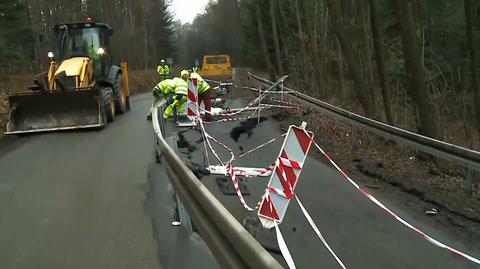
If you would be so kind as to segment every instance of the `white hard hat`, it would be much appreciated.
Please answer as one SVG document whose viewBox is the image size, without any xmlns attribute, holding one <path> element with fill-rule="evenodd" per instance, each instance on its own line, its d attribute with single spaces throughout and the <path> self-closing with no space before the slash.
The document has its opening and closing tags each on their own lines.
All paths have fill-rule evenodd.
<svg viewBox="0 0 480 269">
<path fill-rule="evenodd" d="M 190 76 L 190 75 L 189 71 L 185 70 L 182 70 L 181 73 L 180 77 L 185 80 Z"/>
</svg>

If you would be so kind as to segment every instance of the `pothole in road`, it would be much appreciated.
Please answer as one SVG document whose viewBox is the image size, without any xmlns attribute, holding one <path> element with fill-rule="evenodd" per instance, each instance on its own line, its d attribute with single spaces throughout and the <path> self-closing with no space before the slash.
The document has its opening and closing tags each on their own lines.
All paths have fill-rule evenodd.
<svg viewBox="0 0 480 269">
<path fill-rule="evenodd" d="M 249 138 L 252 136 L 253 132 L 252 130 L 259 124 L 257 123 L 267 120 L 267 118 L 265 117 L 260 117 L 260 119 L 256 118 L 252 118 L 248 119 L 245 121 L 240 122 L 240 126 L 236 127 L 233 128 L 230 133 L 230 137 L 237 143 L 239 139 L 242 134 L 245 133 L 247 134 L 247 138 Z"/>
</svg>

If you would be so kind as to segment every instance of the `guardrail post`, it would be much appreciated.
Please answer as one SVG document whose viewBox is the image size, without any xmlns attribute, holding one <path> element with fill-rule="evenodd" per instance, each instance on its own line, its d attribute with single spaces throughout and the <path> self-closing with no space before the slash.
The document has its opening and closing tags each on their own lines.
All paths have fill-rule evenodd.
<svg viewBox="0 0 480 269">
<path fill-rule="evenodd" d="M 188 231 L 192 231 L 192 226 L 191 219 L 188 213 L 180 199 L 180 198 L 176 193 L 175 196 L 176 208 L 176 212 L 174 219 L 176 220 L 174 221 L 179 221 L 181 225 L 187 229 Z M 166 139 L 167 142 L 172 149 L 178 154 L 177 137 L 175 136 L 171 136 Z M 175 219 L 177 217 L 179 218 Z"/>
<path fill-rule="evenodd" d="M 180 196 L 179 198 L 177 194 L 176 196 L 177 208 L 179 220 L 182 226 L 186 228 L 186 229 L 191 232 L 192 230 L 193 232 L 191 219 L 188 213 L 180 199 Z"/>
<path fill-rule="evenodd" d="M 470 168 L 465 168 L 465 175 L 466 179 L 467 191 L 469 194 L 473 194 L 474 183 L 475 179 L 475 171 Z"/>
<path fill-rule="evenodd" d="M 353 148 L 357 148 L 357 130 L 355 126 L 353 125 L 351 125 L 351 134 L 350 139 L 351 137 L 351 143 Z"/>
<path fill-rule="evenodd" d="M 159 112 L 158 118 L 160 119 L 159 122 L 160 128 L 163 138 L 165 138 L 165 119 L 163 117 L 164 112 L 166 108 L 166 102 L 159 107 L 160 108 L 158 114 Z"/>
<path fill-rule="evenodd" d="M 260 122 L 261 116 L 261 100 L 260 98 L 262 94 L 261 89 L 261 87 L 259 87 L 259 91 L 258 92 L 259 94 L 258 99 L 259 97 L 258 111 L 257 124 L 261 123 Z"/>
<path fill-rule="evenodd" d="M 281 100 L 283 103 L 284 99 L 284 82 L 282 81 L 280 85 L 281 95 Z"/>
</svg>

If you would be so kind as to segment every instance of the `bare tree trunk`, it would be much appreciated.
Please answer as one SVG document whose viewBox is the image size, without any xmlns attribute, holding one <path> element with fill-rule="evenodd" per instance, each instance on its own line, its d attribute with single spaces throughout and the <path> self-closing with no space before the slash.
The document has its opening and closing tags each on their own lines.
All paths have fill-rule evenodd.
<svg viewBox="0 0 480 269">
<path fill-rule="evenodd" d="M 318 39 L 319 39 L 318 34 L 318 29 L 319 25 L 318 24 L 319 19 L 318 5 L 318 1 L 316 1 L 315 4 L 314 8 L 313 23 L 314 24 L 313 29 L 313 43 L 312 41 L 313 53 L 314 73 L 316 76 L 312 81 L 316 80 L 316 82 L 322 82 L 324 81 L 322 71 L 320 60 L 319 50 Z M 321 87 L 317 89 L 319 91 L 320 96 L 324 95 L 325 89 L 322 88 L 324 87 Z M 316 90 L 316 89 L 311 88 L 313 89 L 311 90 Z"/>
<path fill-rule="evenodd" d="M 380 32 L 380 27 L 378 19 L 378 0 L 369 0 L 370 8 L 371 29 L 374 41 L 374 45 L 376 57 L 377 69 L 381 87 L 384 107 L 387 123 L 391 125 L 394 125 L 393 115 L 391 102 L 392 98 L 391 90 L 388 86 L 387 81 L 385 67 L 385 57 L 384 40 L 383 35 L 381 30 Z"/>
<path fill-rule="evenodd" d="M 297 24 L 298 30 L 299 40 L 301 52 L 301 65 L 304 66 L 307 64 L 306 42 L 301 18 L 300 9 L 300 5 L 302 0 L 295 0 L 295 7 Z M 305 80 L 309 79 L 308 77 L 304 77 Z M 304 69 L 303 73 L 306 73 Z"/>
<path fill-rule="evenodd" d="M 340 17 L 339 2 L 336 0 L 327 0 L 331 14 L 332 23 L 336 34 L 340 43 L 342 51 L 347 62 L 349 66 L 349 70 L 352 76 L 356 86 L 355 88 L 358 99 L 367 117 L 374 117 L 374 113 L 375 109 L 374 100 L 372 96 L 371 92 L 364 80 L 362 76 L 360 64 L 357 57 L 355 55 L 354 49 L 351 44 L 353 43 L 350 38 L 346 33 L 343 27 L 343 23 Z"/>
<path fill-rule="evenodd" d="M 398 6 L 399 8 L 398 19 L 401 25 L 403 48 L 405 59 L 406 70 L 408 71 L 412 95 L 417 111 L 419 121 L 418 132 L 421 134 L 434 138 L 439 138 L 437 123 L 434 113 L 434 108 L 428 92 L 425 72 L 421 54 L 418 44 L 418 39 L 416 34 L 417 30 L 415 24 L 412 12 L 412 1 L 408 0 L 397 0 Z"/>
<path fill-rule="evenodd" d="M 478 66 L 477 68 L 478 61 L 476 40 L 475 33 L 474 25 L 475 17 L 475 2 L 471 0 L 464 0 L 465 14 L 467 26 L 467 30 L 468 44 L 470 52 L 470 66 L 472 78 L 472 86 L 474 93 L 476 120 L 477 118 L 477 126 L 480 135 L 480 91 L 478 79 Z"/>
<path fill-rule="evenodd" d="M 337 59 L 338 64 L 340 81 L 340 89 L 342 98 L 344 98 L 346 97 L 345 90 L 345 84 L 344 71 L 344 67 L 343 63 L 344 63 L 342 50 L 341 47 L 340 42 L 338 38 L 335 38 L 336 40 L 338 55 L 338 61 Z"/>
<path fill-rule="evenodd" d="M 143 11 L 144 15 L 143 22 L 144 20 L 144 70 L 147 70 L 148 68 L 148 33 L 147 28 L 148 30 L 147 22 L 147 18 L 148 14 L 147 9 L 144 5 Z"/>
<path fill-rule="evenodd" d="M 255 1 L 256 3 L 256 16 L 258 32 L 260 41 L 265 64 L 268 72 L 269 72 L 270 78 L 273 82 L 275 79 L 275 74 L 272 65 L 265 37 L 264 29 L 262 20 L 261 15 L 261 10 L 260 1 Z"/>
<path fill-rule="evenodd" d="M 276 18 L 275 5 L 275 0 L 269 0 L 270 18 L 271 16 L 272 29 L 273 37 L 275 48 L 275 52 L 276 60 L 277 70 L 280 75 L 284 75 L 284 71 L 281 58 L 281 52 L 278 34 L 277 22 Z"/>
<path fill-rule="evenodd" d="M 285 35 L 290 35 L 291 32 L 289 27 L 283 7 L 280 2 L 277 6 L 278 11 L 279 15 L 280 35 L 283 46 L 284 59 L 284 63 L 288 63 L 290 55 L 289 50 L 289 45 L 286 40 Z M 289 67 L 288 65 L 287 68 L 286 72 L 290 72 Z"/>
</svg>

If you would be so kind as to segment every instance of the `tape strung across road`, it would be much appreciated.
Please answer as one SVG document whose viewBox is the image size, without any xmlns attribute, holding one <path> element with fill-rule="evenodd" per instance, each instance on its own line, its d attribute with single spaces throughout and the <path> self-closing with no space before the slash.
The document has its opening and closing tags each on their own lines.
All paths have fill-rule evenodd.
<svg viewBox="0 0 480 269">
<path fill-rule="evenodd" d="M 237 195 L 242 206 L 248 211 L 253 211 L 258 210 L 264 198 L 269 196 L 269 192 L 286 195 L 283 190 L 280 190 L 272 188 L 267 188 L 255 207 L 251 207 L 247 204 L 239 187 L 238 183 L 237 170 L 232 163 L 235 159 L 235 156 L 232 149 L 212 136 L 207 133 L 204 127 L 201 119 L 199 119 L 201 127 L 205 137 L 209 140 L 211 140 L 219 145 L 229 152 L 231 156 L 230 160 L 223 164 L 222 160 L 220 163 L 226 166 L 226 176 L 230 177 L 234 186 Z M 347 269 L 343 263 L 334 252 L 325 239 L 299 199 L 293 192 L 291 197 L 295 196 L 297 201 L 301 208 L 304 216 L 320 240 L 342 268 Z M 289 251 L 283 236 L 276 222 L 275 223 L 275 227 L 277 242 L 281 251 L 282 255 L 287 263 L 288 267 L 292 269 L 296 268 L 294 261 Z M 240 158 L 273 142 L 287 135 L 285 133 L 262 144 L 242 154 L 237 158 Z M 217 159 L 217 161 L 221 159 L 208 141 L 207 143 L 210 149 Z M 265 170 L 270 172 L 274 168 L 274 164 Z M 270 204 L 271 208 L 273 205 L 271 202 Z"/>
<path fill-rule="evenodd" d="M 398 215 L 388 208 L 359 185 L 346 174 L 332 159 L 314 140 L 314 143 L 317 148 L 325 157 L 341 174 L 345 178 L 358 190 L 375 204 L 384 210 L 390 215 L 396 219 L 396 220 L 416 233 L 427 241 L 438 247 L 445 249 L 457 256 L 462 257 L 480 265 L 480 260 L 465 253 L 446 245 L 431 237 L 411 224 L 399 217 Z"/>
<path fill-rule="evenodd" d="M 206 141 L 204 141 L 205 149 L 208 147 L 220 164 L 226 168 L 226 176 L 230 177 L 234 186 L 237 195 L 243 207 L 248 211 L 254 211 L 258 209 L 265 197 L 268 197 L 270 192 L 282 195 L 291 199 L 296 195 L 291 191 L 288 193 L 291 195 L 286 195 L 283 190 L 276 189 L 271 187 L 267 188 L 255 207 L 251 207 L 247 204 L 239 187 L 237 174 L 243 172 L 239 169 L 234 167 L 232 162 L 236 159 L 233 150 L 223 143 L 206 132 L 203 121 L 199 116 L 197 119 L 202 130 L 201 130 Z M 345 269 L 344 265 L 333 251 L 324 238 L 306 210 L 297 197 L 297 201 L 302 209 L 303 214 L 321 241 L 341 266 L 341 267 Z M 277 238 L 277 242 L 284 258 L 290 269 L 296 268 L 294 262 L 279 228 L 275 221 L 275 227 Z M 262 108 L 260 102 L 266 95 L 269 91 L 265 91 L 259 96 L 245 107 L 233 113 L 224 114 L 221 116 L 233 116 L 245 111 L 258 101 L 258 107 L 251 116 L 246 119 L 251 118 L 258 111 Z M 230 160 L 224 163 L 220 158 L 209 141 L 211 140 L 229 152 L 231 156 Z M 239 159 L 283 137 L 287 137 L 285 133 L 257 146 L 238 156 Z M 286 104 L 286 106 L 276 105 L 262 105 L 266 107 L 289 108 L 301 108 L 293 103 L 278 100 L 278 103 Z M 276 164 L 272 164 L 261 173 L 271 173 Z M 280 157 L 277 161 L 287 161 L 290 165 L 294 165 L 288 160 Z M 219 122 L 228 121 L 232 121 L 229 119 L 219 120 Z M 272 207 L 274 203 L 270 203 L 270 207 Z"/>
<path fill-rule="evenodd" d="M 266 142 L 245 152 L 245 153 L 240 154 L 237 159 L 239 159 L 261 148 L 269 144 L 274 142 L 280 138 L 286 136 L 286 133 L 283 134 Z"/>
<path fill-rule="evenodd" d="M 202 119 L 198 117 L 198 121 L 205 139 L 205 150 L 208 147 L 222 166 L 226 167 L 226 176 L 230 177 L 235 188 L 235 190 L 243 207 L 249 211 L 253 211 L 258 209 L 263 199 L 271 192 L 281 193 L 283 191 L 279 190 L 266 188 L 265 191 L 257 205 L 253 208 L 247 205 L 238 185 L 238 178 L 235 172 L 241 172 L 233 166 L 233 162 L 236 158 L 232 150 L 223 143 L 213 137 L 206 132 Z M 425 240 L 436 246 L 447 250 L 454 255 L 464 258 L 476 264 L 480 265 L 480 260 L 465 253 L 455 249 L 440 242 L 401 218 L 369 193 L 346 174 L 320 146 L 314 140 L 313 143 L 324 156 L 340 173 L 351 184 L 361 193 L 379 207 L 385 211 L 399 222 L 420 236 Z M 292 198 L 295 197 L 301 209 L 304 216 L 320 240 L 339 264 L 343 269 L 347 268 L 334 252 L 325 239 L 314 222 L 310 215 L 306 210 L 296 194 L 292 193 Z M 282 254 L 290 268 L 295 268 L 295 265 L 284 240 L 278 225 L 275 225 L 277 236 L 277 240 Z M 257 108 L 260 109 L 260 101 L 265 98 L 269 90 L 263 92 L 246 106 L 232 113 L 222 114 L 221 116 L 231 117 L 239 114 L 252 107 L 257 102 L 259 103 Z M 210 139 L 228 151 L 231 156 L 230 160 L 225 163 L 221 160 L 210 143 Z M 285 136 L 284 134 L 276 138 L 270 140 L 238 156 L 240 158 L 275 141 L 279 138 Z M 300 108 L 292 103 L 288 103 L 290 107 Z M 229 119 L 219 120 L 219 122 L 228 121 L 232 121 Z M 270 105 L 273 107 L 280 107 L 282 106 Z M 266 169 L 271 170 L 273 165 Z"/>
<path fill-rule="evenodd" d="M 329 245 L 316 225 L 310 215 L 304 207 L 297 195 L 295 197 L 302 211 L 302 212 L 312 228 L 317 235 L 318 237 L 337 262 L 343 269 L 347 269 L 343 263 L 338 257 Z"/>
</svg>

